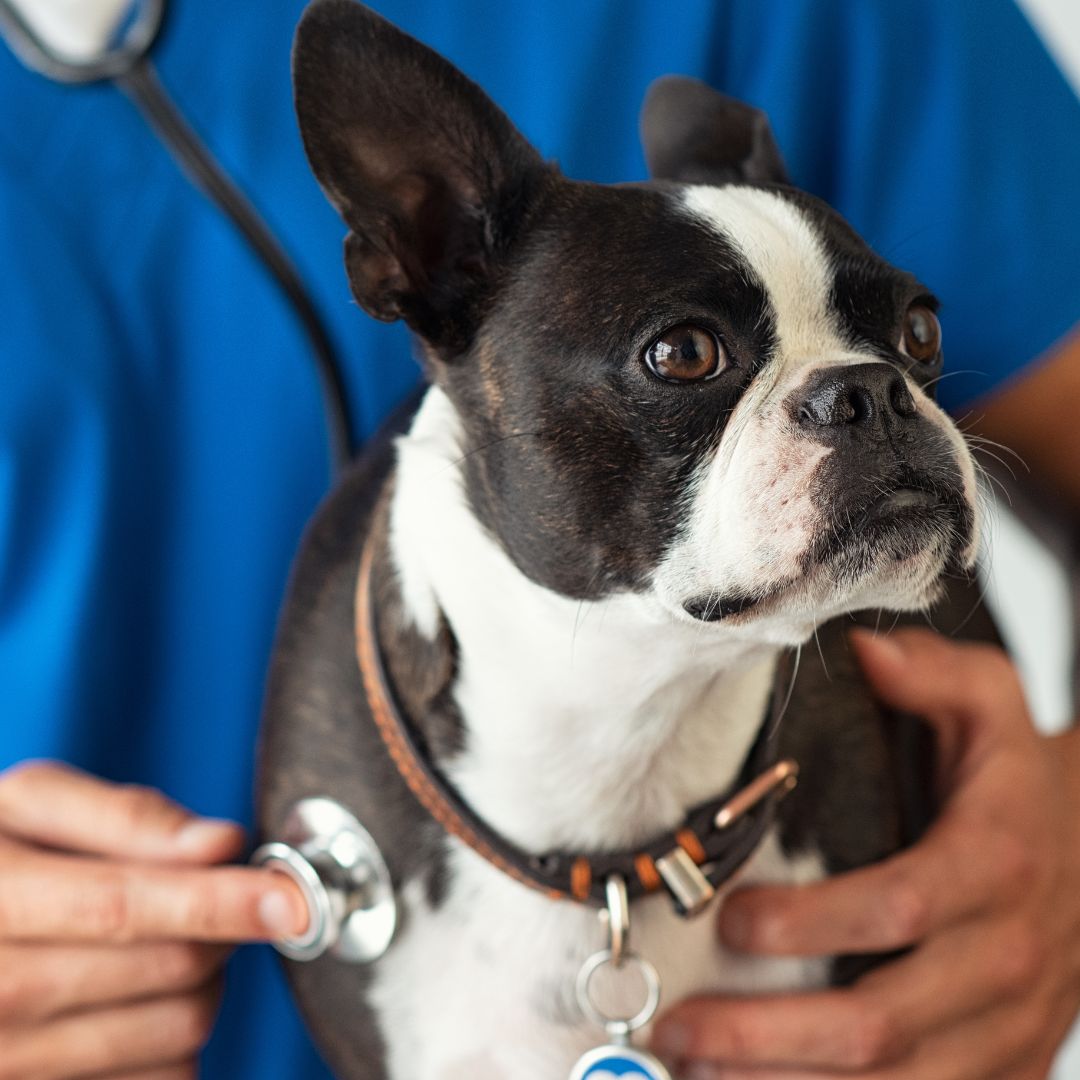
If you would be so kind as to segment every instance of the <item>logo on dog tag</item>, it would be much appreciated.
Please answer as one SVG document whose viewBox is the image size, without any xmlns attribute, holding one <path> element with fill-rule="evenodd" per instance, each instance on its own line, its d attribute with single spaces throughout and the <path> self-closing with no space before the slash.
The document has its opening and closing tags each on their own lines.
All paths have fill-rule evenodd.
<svg viewBox="0 0 1080 1080">
<path fill-rule="evenodd" d="M 568 1080 L 672 1080 L 671 1075 L 661 1062 L 648 1053 L 626 1046 L 611 1044 L 588 1051 L 576 1064 Z"/>
</svg>

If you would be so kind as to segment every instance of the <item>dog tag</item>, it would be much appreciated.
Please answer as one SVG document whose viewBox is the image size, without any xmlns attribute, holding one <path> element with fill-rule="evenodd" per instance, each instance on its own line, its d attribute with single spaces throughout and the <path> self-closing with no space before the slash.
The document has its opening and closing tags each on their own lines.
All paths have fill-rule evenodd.
<svg viewBox="0 0 1080 1080">
<path fill-rule="evenodd" d="M 589 1051 L 581 1057 L 572 1070 L 569 1080 L 672 1080 L 670 1073 L 653 1055 L 626 1045 L 612 1043 Z"/>
<path fill-rule="evenodd" d="M 630 1041 L 633 1031 L 648 1023 L 657 1010 L 660 997 L 659 975 L 653 965 L 631 951 L 623 948 L 617 964 L 611 949 L 592 954 L 584 963 L 577 977 L 576 990 L 579 1004 L 585 1016 L 606 1030 L 608 1043 L 587 1051 L 574 1065 L 568 1080 L 672 1080 L 670 1073 L 658 1059 L 646 1051 L 631 1047 Z M 591 989 L 592 977 L 599 968 L 609 964 L 635 966 L 645 982 L 647 1000 L 635 1016 L 622 1018 L 605 1015 L 592 1000 Z"/>
</svg>

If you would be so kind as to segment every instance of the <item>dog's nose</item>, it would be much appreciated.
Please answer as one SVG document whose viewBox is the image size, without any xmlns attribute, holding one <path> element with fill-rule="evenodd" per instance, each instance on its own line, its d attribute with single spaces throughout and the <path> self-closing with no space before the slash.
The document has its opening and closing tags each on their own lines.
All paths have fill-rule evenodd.
<svg viewBox="0 0 1080 1080">
<path fill-rule="evenodd" d="M 798 424 L 818 429 L 857 429 L 866 434 L 885 435 L 894 419 L 908 419 L 916 416 L 917 410 L 902 374 L 884 361 L 826 368 L 814 373 L 807 381 L 798 397 L 795 411 Z"/>
</svg>

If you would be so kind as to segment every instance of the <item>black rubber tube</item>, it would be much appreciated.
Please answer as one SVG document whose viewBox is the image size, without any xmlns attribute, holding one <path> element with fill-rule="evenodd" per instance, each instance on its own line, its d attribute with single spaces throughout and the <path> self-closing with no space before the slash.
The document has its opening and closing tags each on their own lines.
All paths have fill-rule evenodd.
<svg viewBox="0 0 1080 1080">
<path fill-rule="evenodd" d="M 329 335 L 295 267 L 269 228 L 243 193 L 222 169 L 174 104 L 161 84 L 150 61 L 144 57 L 128 71 L 115 77 L 116 84 L 128 95 L 167 147 L 186 176 L 230 218 L 271 274 L 298 316 L 313 351 L 323 395 L 331 462 L 335 475 L 339 475 L 352 458 L 356 446 L 344 380 L 339 361 Z"/>
</svg>

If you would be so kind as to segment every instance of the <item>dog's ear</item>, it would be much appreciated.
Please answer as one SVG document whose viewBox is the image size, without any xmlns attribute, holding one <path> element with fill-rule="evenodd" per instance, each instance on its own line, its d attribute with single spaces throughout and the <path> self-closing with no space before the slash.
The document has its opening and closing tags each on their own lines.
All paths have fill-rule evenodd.
<svg viewBox="0 0 1080 1080">
<path fill-rule="evenodd" d="M 352 291 L 363 309 L 384 322 L 402 318 L 440 352 L 451 353 L 467 346 L 505 251 L 520 227 L 534 193 L 550 170 L 504 115 L 478 87 L 444 59 L 354 0 L 317 0 L 307 8 L 297 30 L 292 56 L 295 102 L 306 153 L 318 181 L 349 227 L 344 254 Z"/>
<path fill-rule="evenodd" d="M 714 90 L 702 82 L 681 76 L 668 76 L 656 80 L 649 88 L 642 107 L 640 125 L 642 142 L 651 175 L 659 179 L 718 185 L 735 182 L 766 182 L 789 183 L 785 167 L 764 113 Z"/>
</svg>

